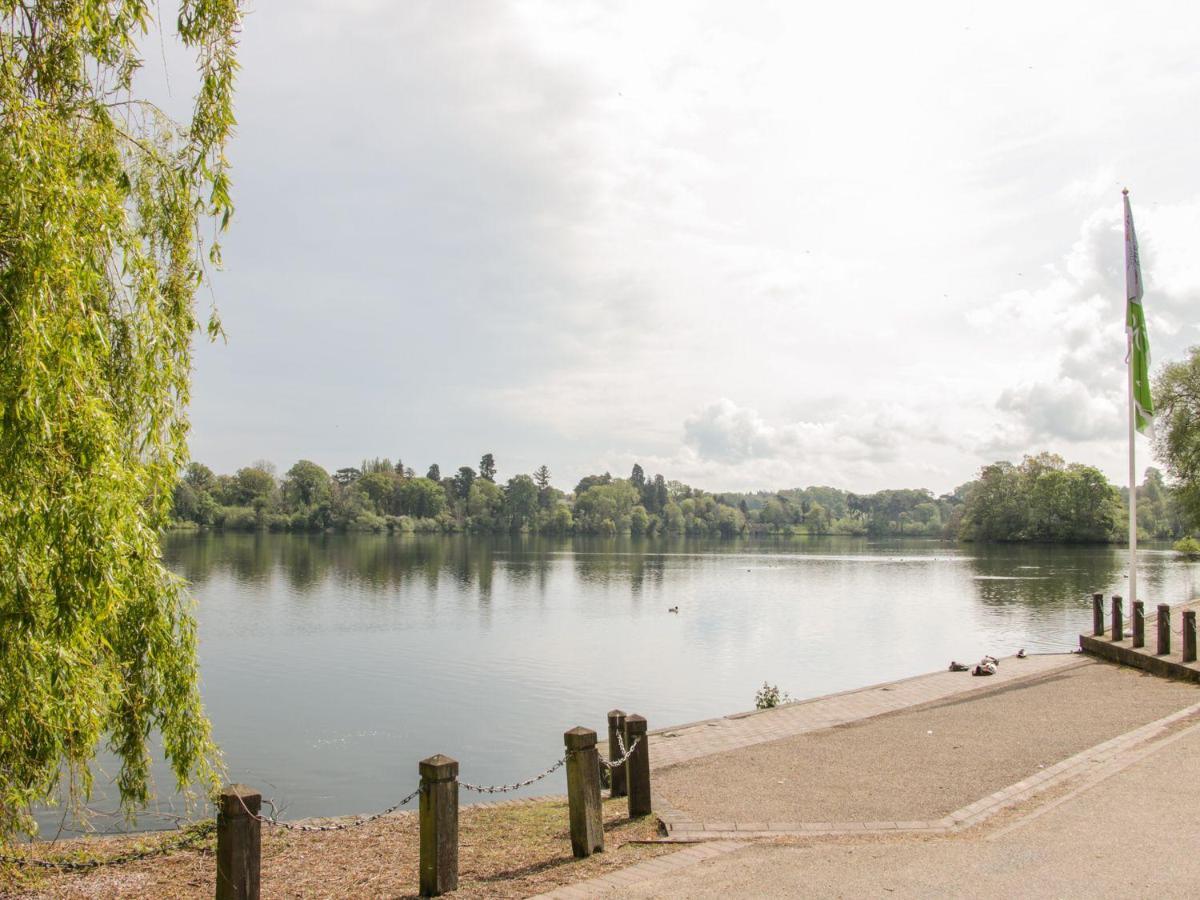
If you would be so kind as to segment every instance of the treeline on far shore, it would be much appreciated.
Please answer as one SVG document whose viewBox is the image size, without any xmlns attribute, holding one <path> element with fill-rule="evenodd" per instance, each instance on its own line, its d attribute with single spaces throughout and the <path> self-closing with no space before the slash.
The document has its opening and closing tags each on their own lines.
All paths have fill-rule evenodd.
<svg viewBox="0 0 1200 900">
<path fill-rule="evenodd" d="M 901 489 L 859 494 L 824 486 L 746 493 L 710 493 L 634 466 L 628 478 L 589 474 L 568 493 L 552 485 L 548 467 L 499 481 L 493 454 L 484 454 L 477 470 L 466 466 L 445 477 L 436 463 L 421 476 L 398 460 L 375 459 L 331 472 L 308 460 L 300 460 L 279 478 L 270 463 L 259 462 L 220 476 L 201 463 L 191 462 L 174 490 L 174 513 L 179 526 L 239 531 L 263 530 L 299 532 L 342 531 L 386 532 L 683 535 L 733 537 L 748 535 L 887 535 L 932 537 L 950 540 L 1100 542 L 1125 539 L 1128 492 L 1115 488 L 1099 470 L 1044 452 L 1016 464 L 1001 461 L 982 468 L 977 478 L 940 497 L 924 489 Z M 1138 491 L 1138 531 L 1145 539 L 1174 539 L 1186 534 L 1185 522 L 1171 490 L 1157 469 L 1149 468 Z"/>
</svg>

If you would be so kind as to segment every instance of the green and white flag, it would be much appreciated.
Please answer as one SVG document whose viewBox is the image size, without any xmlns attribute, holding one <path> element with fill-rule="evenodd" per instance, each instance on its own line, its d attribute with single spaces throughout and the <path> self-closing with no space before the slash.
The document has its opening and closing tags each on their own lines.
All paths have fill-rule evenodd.
<svg viewBox="0 0 1200 900">
<path fill-rule="evenodd" d="M 1150 354 L 1148 336 L 1142 303 L 1143 287 L 1137 241 L 1128 193 L 1124 193 L 1124 217 L 1127 299 L 1126 318 L 1126 330 L 1129 337 L 1130 357 L 1128 361 L 1132 372 L 1132 397 L 1137 431 L 1154 436 L 1153 404 L 1149 376 Z"/>
</svg>

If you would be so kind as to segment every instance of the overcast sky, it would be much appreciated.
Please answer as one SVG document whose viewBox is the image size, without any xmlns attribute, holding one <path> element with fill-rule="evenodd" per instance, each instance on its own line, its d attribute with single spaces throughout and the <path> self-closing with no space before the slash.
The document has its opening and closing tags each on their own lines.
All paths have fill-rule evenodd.
<svg viewBox="0 0 1200 900">
<path fill-rule="evenodd" d="M 892 486 L 948 490 L 991 461 L 1049 449 L 1125 480 L 1123 281 L 1120 188 L 1130 187 L 1141 245 L 1154 366 L 1198 343 L 1200 287 L 1200 14 L 1192 4 L 1034 3 L 875 4 L 262 0 L 244 22 L 234 163 L 236 214 L 213 289 L 229 342 L 197 347 L 192 455 L 223 472 L 265 457 L 284 469 L 304 457 L 332 469 L 378 455 L 449 470 L 494 452 L 502 479 L 546 463 L 564 489 L 588 471 L 627 474 L 632 462 L 714 491 L 828 484 L 862 492 Z M 183 72 L 172 81 L 174 102 L 187 101 Z"/>
</svg>

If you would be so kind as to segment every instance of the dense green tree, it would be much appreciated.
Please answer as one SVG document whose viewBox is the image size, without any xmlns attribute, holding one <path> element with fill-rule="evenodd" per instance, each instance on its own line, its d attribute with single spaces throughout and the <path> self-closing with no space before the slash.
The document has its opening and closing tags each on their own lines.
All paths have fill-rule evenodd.
<svg viewBox="0 0 1200 900">
<path fill-rule="evenodd" d="M 553 503 L 550 490 L 551 486 L 551 474 L 549 468 L 543 464 L 533 473 L 533 479 L 538 490 L 538 502 L 540 507 L 544 510 L 552 509 Z"/>
<path fill-rule="evenodd" d="M 574 494 L 577 499 L 593 486 L 610 484 L 613 480 L 611 474 L 606 472 L 602 475 L 593 475 L 585 476 L 575 487 Z"/>
<path fill-rule="evenodd" d="M 646 480 L 643 468 L 639 464 L 635 463 L 632 468 L 631 474 L 629 480 L 630 482 L 640 493 L 646 485 Z"/>
<path fill-rule="evenodd" d="M 628 531 L 632 509 L 640 499 L 637 491 L 627 480 L 616 479 L 606 483 L 595 484 L 576 497 L 573 511 L 576 528 L 587 532 L 604 533 L 610 529 L 603 523 L 608 520 L 616 531 Z"/>
<path fill-rule="evenodd" d="M 829 533 L 831 528 L 832 520 L 828 510 L 821 504 L 814 501 L 806 518 L 806 526 L 809 533 L 821 535 Z M 743 517 L 746 512 L 743 508 Z"/>
<path fill-rule="evenodd" d="M 1028 518 L 1028 512 L 1022 495 L 1020 473 L 1011 462 L 1002 461 L 984 467 L 968 498 L 963 518 L 963 537 L 975 540 L 1010 540 L 1024 533 Z"/>
<path fill-rule="evenodd" d="M 299 460 L 286 474 L 283 484 L 283 493 L 285 500 L 294 505 L 307 507 L 329 502 L 331 498 L 331 480 L 329 474 L 320 465 L 308 460 Z"/>
<path fill-rule="evenodd" d="M 482 456 L 480 463 L 479 477 L 487 481 L 495 483 L 496 468 L 494 458 L 492 453 L 487 453 Z"/>
<path fill-rule="evenodd" d="M 268 502 L 277 488 L 274 476 L 259 466 L 255 465 L 242 468 L 238 470 L 234 477 L 234 496 L 233 501 L 236 505 L 251 506 Z"/>
<path fill-rule="evenodd" d="M 476 478 L 476 474 L 472 468 L 463 466 L 459 468 L 457 475 L 454 477 L 455 493 L 461 499 L 465 500 L 469 498 L 470 490 Z"/>
<path fill-rule="evenodd" d="M 662 511 L 668 502 L 669 494 L 664 477 L 660 474 L 656 474 L 654 480 L 654 498 L 653 505 L 647 507 L 649 511 L 657 513 Z"/>
<path fill-rule="evenodd" d="M 512 528 L 518 530 L 527 527 L 533 522 L 539 507 L 539 491 L 533 479 L 527 475 L 518 475 L 508 480 L 504 490 L 504 510 Z"/>
<path fill-rule="evenodd" d="M 1003 462 L 984 467 L 979 480 L 970 488 L 963 513 L 961 536 L 968 539 L 1010 541 L 1023 540 L 1046 541 L 1104 541 L 1118 536 L 1122 514 L 1119 494 L 1099 471 L 1091 467 L 1075 464 L 1069 466 L 1057 455 L 1044 453 L 1025 458 L 1019 467 Z"/>
<path fill-rule="evenodd" d="M 393 471 L 377 470 L 366 473 L 354 483 L 353 489 L 366 495 L 369 499 L 370 507 L 378 514 L 394 514 L 393 499 L 395 493 L 397 481 Z"/>
<path fill-rule="evenodd" d="M 199 60 L 200 86 L 190 121 L 175 124 L 139 97 L 134 81 L 153 5 L 148 2 L 5 1 L 0 6 L 0 620 L 0 837 L 33 825 L 27 811 L 66 782 L 75 801 L 91 790 L 90 762 L 99 746 L 109 746 L 119 761 L 115 779 L 123 803 L 132 808 L 147 798 L 150 735 L 155 732 L 178 780 L 213 780 L 210 733 L 197 690 L 194 621 L 185 591 L 160 560 L 159 532 L 169 521 L 174 488 L 185 463 L 192 341 L 197 327 L 194 298 L 203 278 L 201 229 L 219 232 L 232 214 L 224 148 L 233 126 L 232 101 L 239 8 L 237 0 L 183 0 L 176 33 Z"/>
<path fill-rule="evenodd" d="M 1164 463 L 1168 474 L 1175 484 L 1175 499 L 1186 527 L 1200 529 L 1200 346 L 1190 348 L 1187 359 L 1166 364 L 1154 381 L 1154 401 L 1157 414 L 1157 435 L 1155 445 L 1158 458 Z"/>
<path fill-rule="evenodd" d="M 403 479 L 395 488 L 396 504 L 399 514 L 423 518 L 433 519 L 443 514 L 447 505 L 446 494 L 441 484 L 428 478 Z"/>
<path fill-rule="evenodd" d="M 434 462 L 429 468 L 426 477 L 428 479 L 435 482 L 440 482 L 441 480 L 440 466 Z"/>
<path fill-rule="evenodd" d="M 389 458 L 375 458 L 362 461 L 361 468 L 361 472 L 364 476 L 374 474 L 385 474 L 390 475 L 395 472 L 395 468 Z"/>
<path fill-rule="evenodd" d="M 493 482 L 479 477 L 472 483 L 467 500 L 468 523 L 473 530 L 488 531 L 497 529 L 503 519 L 504 495 L 502 489 Z"/>
<path fill-rule="evenodd" d="M 199 502 L 197 493 L 186 481 L 182 480 L 175 485 L 173 493 L 173 511 L 176 518 L 180 520 L 193 522 L 197 521 L 199 513 Z"/>
<path fill-rule="evenodd" d="M 183 479 L 194 491 L 212 493 L 216 485 L 216 477 L 210 468 L 200 463 L 192 461 L 187 467 Z"/>
<path fill-rule="evenodd" d="M 352 467 L 339 468 L 334 474 L 333 478 L 335 482 L 342 486 L 348 486 L 362 476 L 362 472 L 358 468 Z"/>
</svg>

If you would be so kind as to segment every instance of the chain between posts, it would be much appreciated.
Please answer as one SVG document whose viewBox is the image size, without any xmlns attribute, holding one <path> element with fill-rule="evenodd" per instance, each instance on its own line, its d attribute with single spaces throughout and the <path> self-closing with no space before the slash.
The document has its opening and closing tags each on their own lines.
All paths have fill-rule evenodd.
<svg viewBox="0 0 1200 900">
<path fill-rule="evenodd" d="M 185 848 L 211 834 L 216 829 L 216 823 L 208 823 L 177 840 L 149 850 L 125 854 L 105 860 L 65 861 L 42 860 L 0 854 L 0 863 L 70 870 L 79 870 L 131 862 Z M 423 788 L 419 787 L 391 806 L 379 812 L 347 822 L 323 825 L 279 821 L 274 814 L 267 816 L 251 812 L 240 795 L 236 795 L 239 803 L 246 815 L 265 825 L 298 831 L 311 832 L 339 831 L 361 826 L 377 820 L 396 811 L 417 797 Z M 564 766 L 568 758 L 564 755 L 544 771 L 528 779 L 511 784 L 491 785 L 478 785 L 460 780 L 456 782 L 462 787 L 473 792 L 490 794 L 514 792 L 542 780 Z M 606 768 L 613 769 L 627 762 L 642 738 L 637 739 L 626 749 L 622 736 L 618 733 L 617 742 L 622 755 L 617 760 L 598 759 Z"/>
<path fill-rule="evenodd" d="M 367 824 L 394 812 L 418 796 L 423 789 L 419 786 L 414 791 L 393 805 L 379 812 L 347 822 L 324 825 L 312 825 L 301 823 L 279 821 L 273 815 L 269 817 L 253 813 L 249 810 L 240 794 L 236 795 L 240 804 L 247 815 L 263 824 L 274 827 L 279 827 L 289 830 L 309 832 L 320 832 L 339 831 L 361 826 Z"/>
<path fill-rule="evenodd" d="M 523 781 L 512 784 L 508 784 L 485 786 L 477 785 L 459 780 L 458 784 L 462 787 L 475 792 L 491 794 L 512 792 L 529 786 L 545 778 L 565 765 L 568 756 L 564 756 L 541 773 Z"/>
<path fill-rule="evenodd" d="M 203 823 L 188 828 L 185 833 L 178 838 L 151 849 L 130 852 L 106 859 L 72 860 L 47 860 L 4 854 L 0 854 L 0 863 L 25 867 L 37 867 L 50 869 L 76 871 L 87 870 L 107 866 L 125 864 L 180 850 L 187 849 L 212 834 L 216 828 L 216 821 Z"/>
<path fill-rule="evenodd" d="M 641 737 L 636 738 L 632 745 L 626 750 L 620 731 L 616 734 L 618 746 L 622 755 L 617 760 L 607 760 L 602 757 L 600 759 L 601 764 L 610 770 L 625 764 L 633 753 L 641 739 Z"/>
</svg>

